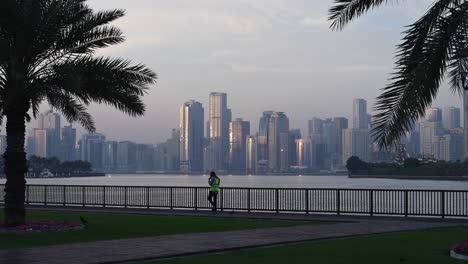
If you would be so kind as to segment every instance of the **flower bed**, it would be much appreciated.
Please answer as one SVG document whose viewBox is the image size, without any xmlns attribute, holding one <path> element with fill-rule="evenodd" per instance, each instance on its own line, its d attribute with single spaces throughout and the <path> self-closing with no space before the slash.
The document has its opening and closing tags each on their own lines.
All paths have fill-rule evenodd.
<svg viewBox="0 0 468 264">
<path fill-rule="evenodd" d="M 466 243 L 459 244 L 455 244 L 452 248 L 452 249 L 450 253 L 451 257 L 462 260 L 468 260 L 468 242 L 464 242 Z"/>
<path fill-rule="evenodd" d="M 57 232 L 62 231 L 81 230 L 85 228 L 84 224 L 78 223 L 74 223 L 58 222 L 46 220 L 39 220 L 37 221 L 33 221 L 21 226 L 13 227 L 8 227 L 1 223 L 0 224 L 0 233 L 8 233 L 15 232 L 13 233 L 40 232 Z"/>
</svg>

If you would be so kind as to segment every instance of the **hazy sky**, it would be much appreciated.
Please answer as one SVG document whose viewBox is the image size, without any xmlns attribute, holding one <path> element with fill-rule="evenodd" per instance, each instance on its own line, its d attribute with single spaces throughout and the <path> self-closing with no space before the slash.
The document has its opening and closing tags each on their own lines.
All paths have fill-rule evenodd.
<svg viewBox="0 0 468 264">
<path fill-rule="evenodd" d="M 323 118 L 337 116 L 351 117 L 353 98 L 366 98 L 371 109 L 375 97 L 386 83 L 393 66 L 395 46 L 402 37 L 400 33 L 404 27 L 422 14 L 432 1 L 428 0 L 399 1 L 400 5 L 390 5 L 361 18 L 341 32 L 332 32 L 326 19 L 331 0 L 125 0 L 90 0 L 90 4 L 97 10 L 115 8 L 121 8 L 127 10 L 127 15 L 115 23 L 125 32 L 127 43 L 101 51 L 103 55 L 118 56 L 145 63 L 159 74 L 158 82 L 146 97 L 147 112 L 145 117 L 137 119 L 130 118 L 109 107 L 93 106 L 90 111 L 96 119 L 98 130 L 112 139 L 121 140 L 126 139 L 138 142 L 155 143 L 166 139 L 170 133 L 170 129 L 178 127 L 180 105 L 191 98 L 202 102 L 208 113 L 208 94 L 213 91 L 228 92 L 228 106 L 233 109 L 233 118 L 240 117 L 250 121 L 253 132 L 257 131 L 258 118 L 264 110 L 284 111 L 291 119 L 291 127 L 305 128 L 307 120 L 315 116 Z M 451 95 L 445 86 L 434 106 L 460 105 L 460 98 Z"/>
</svg>

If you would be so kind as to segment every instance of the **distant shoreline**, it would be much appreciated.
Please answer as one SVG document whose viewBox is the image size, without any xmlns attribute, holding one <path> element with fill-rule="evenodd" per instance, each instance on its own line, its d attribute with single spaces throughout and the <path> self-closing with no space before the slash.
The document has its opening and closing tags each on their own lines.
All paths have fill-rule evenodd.
<svg viewBox="0 0 468 264">
<path fill-rule="evenodd" d="M 51 177 L 30 177 L 26 176 L 25 178 L 28 179 L 59 179 L 70 178 L 89 177 L 105 177 L 106 175 L 106 173 L 101 173 L 95 172 L 97 173 L 85 173 L 75 174 L 63 175 L 59 175 Z M 6 178 L 4 174 L 2 174 L 1 176 L 0 174 L 0 179 L 4 179 Z"/>
<path fill-rule="evenodd" d="M 363 179 L 367 178 L 380 179 L 390 179 L 409 180 L 429 180 L 450 181 L 468 181 L 468 176 L 419 176 L 399 175 L 349 175 L 348 178 Z"/>
</svg>

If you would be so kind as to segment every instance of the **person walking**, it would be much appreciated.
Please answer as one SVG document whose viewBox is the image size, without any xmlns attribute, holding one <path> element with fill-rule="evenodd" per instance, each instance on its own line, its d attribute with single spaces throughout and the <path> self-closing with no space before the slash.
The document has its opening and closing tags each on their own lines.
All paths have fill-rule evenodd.
<svg viewBox="0 0 468 264">
<path fill-rule="evenodd" d="M 219 192 L 220 188 L 219 189 L 220 183 L 220 179 L 216 174 L 214 171 L 212 171 L 209 178 L 208 183 L 210 185 L 210 189 L 208 197 L 208 200 L 212 206 L 212 210 L 213 212 L 217 211 L 217 196 Z"/>
</svg>

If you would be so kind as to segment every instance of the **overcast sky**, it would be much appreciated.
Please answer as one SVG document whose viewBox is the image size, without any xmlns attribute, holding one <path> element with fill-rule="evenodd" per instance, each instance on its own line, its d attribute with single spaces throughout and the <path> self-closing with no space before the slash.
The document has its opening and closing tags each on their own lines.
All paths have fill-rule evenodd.
<svg viewBox="0 0 468 264">
<path fill-rule="evenodd" d="M 359 19 L 341 32 L 332 32 L 326 19 L 331 0 L 124 0 L 90 0 L 89 4 L 97 10 L 116 8 L 126 9 L 127 15 L 115 23 L 124 31 L 127 40 L 124 44 L 101 51 L 103 55 L 123 57 L 146 64 L 157 72 L 159 80 L 146 97 L 147 112 L 145 117 L 137 119 L 130 118 L 109 107 L 93 106 L 90 111 L 96 119 L 98 130 L 112 139 L 151 143 L 163 141 L 169 136 L 171 128 L 178 127 L 180 105 L 185 101 L 192 99 L 202 102 L 208 113 L 208 94 L 213 91 L 228 92 L 228 105 L 233 111 L 233 118 L 240 117 L 250 121 L 253 132 L 257 131 L 258 118 L 264 110 L 283 111 L 288 115 L 294 128 L 305 128 L 307 120 L 315 116 L 323 118 L 337 116 L 351 117 L 353 98 L 366 98 L 371 109 L 375 97 L 386 83 L 393 66 L 395 46 L 400 40 L 403 27 L 415 20 L 430 4 L 430 0 L 399 1 L 400 5 L 390 5 Z M 451 95 L 448 88 L 444 86 L 434 106 L 442 107 L 450 105 L 460 106 L 460 98 Z"/>
</svg>

